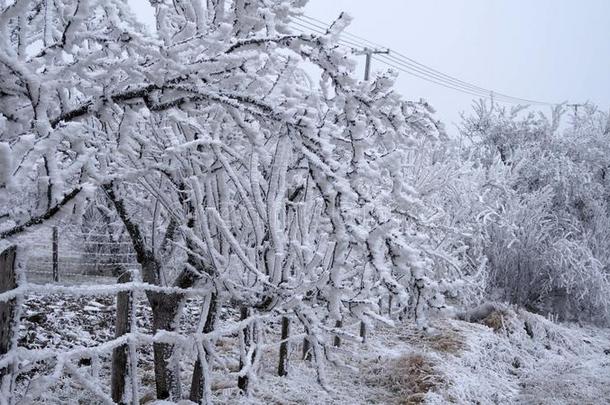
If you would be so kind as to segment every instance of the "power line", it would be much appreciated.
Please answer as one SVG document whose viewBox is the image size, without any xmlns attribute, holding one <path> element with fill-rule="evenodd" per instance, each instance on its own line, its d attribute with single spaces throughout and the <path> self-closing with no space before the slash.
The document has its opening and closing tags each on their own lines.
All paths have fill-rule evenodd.
<svg viewBox="0 0 610 405">
<path fill-rule="evenodd" d="M 419 78 L 429 81 L 433 83 L 442 85 L 445 87 L 460 91 L 466 92 L 468 94 L 485 97 L 489 97 L 491 92 L 490 90 L 485 89 L 453 82 L 442 76 L 431 74 L 427 70 L 419 68 L 420 67 L 410 65 L 401 60 L 396 58 L 389 54 L 387 58 L 394 59 L 393 63 L 386 60 L 379 60 L 387 65 Z M 364 44 L 346 40 L 344 39 L 339 39 L 338 44 L 341 46 L 355 50 L 354 48 L 362 48 L 367 49 Z M 299 24 L 299 31 L 304 33 L 303 28 L 305 28 L 316 33 L 323 35 L 327 33 L 327 31 L 323 31 L 317 27 L 308 27 L 302 24 Z M 402 68 L 396 65 L 402 65 Z"/>
<path fill-rule="evenodd" d="M 308 32 L 312 31 L 318 34 L 325 35 L 329 32 L 323 28 L 319 28 L 314 25 L 309 26 L 310 23 L 302 21 L 292 20 L 292 24 L 297 26 L 302 32 Z M 339 41 L 349 46 L 358 48 L 363 47 L 361 43 L 346 39 L 343 38 Z"/>
<path fill-rule="evenodd" d="M 449 84 L 439 81 L 433 79 L 417 73 L 400 66 L 396 64 L 391 61 L 385 60 L 380 57 L 374 57 L 373 59 L 383 63 L 398 70 L 421 79 L 441 86 L 447 88 L 470 95 L 482 97 L 490 97 L 491 95 L 487 93 L 481 93 L 468 90 L 459 87 L 455 87 Z"/>
<path fill-rule="evenodd" d="M 367 39 L 352 33 L 347 32 L 346 30 L 341 33 L 346 36 L 350 37 L 357 41 L 367 43 L 372 47 L 384 48 L 384 46 L 378 43 L 372 42 Z M 305 15 L 294 17 L 297 19 L 310 21 L 310 24 L 315 25 L 324 29 L 328 29 L 326 28 L 329 27 L 329 24 L 315 18 Z"/>
<path fill-rule="evenodd" d="M 441 75 L 435 73 L 431 73 L 427 70 L 403 61 L 399 58 L 397 58 L 391 54 L 389 54 L 381 61 L 389 65 L 388 60 L 395 64 L 403 67 L 403 72 L 406 68 L 407 73 L 417 72 L 423 75 L 425 80 L 430 79 L 430 81 L 437 80 L 458 90 L 462 89 L 463 90 L 470 93 L 480 94 L 486 96 L 490 94 L 489 90 L 468 84 L 464 84 L 461 81 L 448 79 Z M 397 68 L 399 67 L 395 66 L 393 67 Z"/>
<path fill-rule="evenodd" d="M 472 95 L 482 97 L 490 97 L 490 91 L 486 89 L 470 88 L 461 84 L 448 81 L 442 77 L 436 77 L 428 72 L 417 67 L 408 66 L 402 61 L 388 55 L 387 58 L 393 58 L 393 61 L 388 61 L 385 59 L 375 59 L 387 65 L 416 77 L 454 90 L 463 92 Z M 361 43 L 357 43 L 343 39 L 339 39 L 338 45 L 360 53 L 366 53 L 366 47 Z M 303 32 L 308 32 L 312 31 L 318 34 L 324 35 L 328 32 L 315 27 L 308 27 L 302 24 L 298 24 L 299 26 L 298 31 Z M 365 51 L 359 51 L 359 49 L 364 47 Z"/>
<path fill-rule="evenodd" d="M 452 80 L 446 80 L 443 76 L 435 74 L 430 74 L 426 71 L 405 63 L 391 55 L 387 55 L 383 59 L 375 58 L 384 63 L 404 72 L 421 78 L 428 81 L 469 94 L 492 98 L 497 101 L 512 103 L 520 103 L 542 105 L 556 105 L 556 104 L 514 97 L 490 90 L 467 84 L 463 84 L 464 82 Z"/>
<path fill-rule="evenodd" d="M 387 56 L 393 63 L 385 59 L 380 61 L 401 71 L 430 82 L 458 91 L 477 96 L 492 98 L 499 101 L 514 103 L 521 103 L 545 105 L 554 105 L 553 103 L 549 103 L 521 98 L 511 96 L 480 87 L 445 74 L 439 71 L 422 64 L 398 52 L 393 51 L 394 54 L 399 55 L 398 58 L 392 55 Z M 342 32 L 339 40 L 340 44 L 366 48 L 369 45 L 380 45 L 374 42 L 366 40 L 367 44 L 353 40 L 347 40 L 341 35 L 346 34 L 360 41 L 360 37 L 350 33 Z M 323 35 L 329 32 L 321 25 L 299 18 L 301 30 L 302 33 L 304 28 Z M 321 21 L 310 17 L 306 17 L 315 21 Z"/>
<path fill-rule="evenodd" d="M 470 93 L 474 92 L 476 96 L 480 94 L 485 97 L 489 97 L 492 91 L 461 80 L 420 63 L 399 52 L 392 50 L 392 52 L 387 58 L 392 60 L 396 64 L 402 65 L 403 69 L 399 69 L 411 74 L 413 69 L 420 74 L 419 77 L 425 80 L 428 78 L 434 79 L 433 83 L 437 83 L 437 81 L 441 81 L 451 86 L 451 88 L 456 87 L 462 88 Z M 494 98 L 499 99 L 504 98 L 531 103 L 540 103 L 533 100 L 520 99 L 496 92 L 494 92 Z M 383 47 L 382 45 L 362 38 L 353 34 L 343 32 L 342 34 L 350 35 L 358 41 L 362 41 L 377 47 Z M 319 24 L 325 24 L 311 17 L 303 16 L 307 18 L 318 22 L 318 24 L 308 22 L 318 31 L 315 32 L 323 33 L 319 30 L 323 28 Z M 352 39 L 351 45 L 365 46 L 361 43 L 354 43 Z"/>
<path fill-rule="evenodd" d="M 343 31 L 339 36 L 338 45 L 347 48 L 362 48 L 366 50 L 372 47 L 386 49 L 391 52 L 387 55 L 375 56 L 374 59 L 407 74 L 438 85 L 463 93 L 479 97 L 491 98 L 497 101 L 510 103 L 544 105 L 554 106 L 558 104 L 512 96 L 475 85 L 442 72 L 417 61 L 387 47 L 347 31 Z M 330 24 L 309 16 L 303 15 L 293 19 L 292 23 L 299 32 L 313 32 L 317 34 L 326 35 Z"/>
</svg>

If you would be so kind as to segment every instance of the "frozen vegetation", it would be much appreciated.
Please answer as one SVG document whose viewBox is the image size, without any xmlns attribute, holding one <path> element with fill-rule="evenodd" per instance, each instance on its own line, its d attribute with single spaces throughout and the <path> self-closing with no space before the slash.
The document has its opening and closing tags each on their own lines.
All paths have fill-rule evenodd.
<svg viewBox="0 0 610 405">
<path fill-rule="evenodd" d="M 392 88 L 397 73 L 389 70 L 364 81 L 355 78 L 353 55 L 337 43 L 350 18 L 343 13 L 322 35 L 293 32 L 288 23 L 302 12 L 302 0 L 150 0 L 155 12 L 155 28 L 142 26 L 124 0 L 0 0 L 0 288 L 0 404 L 126 403 L 254 403 L 603 404 L 610 398 L 610 116 L 592 104 L 570 113 L 563 104 L 547 112 L 478 100 L 463 118 L 458 136 L 449 136 L 426 101 L 406 101 Z M 82 279 L 52 283 L 32 273 L 48 228 L 55 226 L 62 242 L 80 252 Z M 99 258 L 105 259 L 103 269 L 86 267 Z M 18 246 L 13 265 L 11 245 Z"/>
</svg>

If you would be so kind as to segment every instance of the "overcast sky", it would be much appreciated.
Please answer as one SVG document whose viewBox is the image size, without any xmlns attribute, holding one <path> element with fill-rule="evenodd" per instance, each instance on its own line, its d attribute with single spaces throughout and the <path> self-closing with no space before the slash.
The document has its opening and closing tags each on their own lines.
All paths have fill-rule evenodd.
<svg viewBox="0 0 610 405">
<path fill-rule="evenodd" d="M 610 108 L 610 0 L 375 0 L 310 0 L 305 13 L 326 21 L 333 19 L 342 11 L 347 11 L 354 19 L 348 31 L 385 45 L 438 70 L 479 86 L 518 97 L 553 102 L 583 102 L 589 100 L 606 109 Z M 414 78 L 402 73 L 398 83 L 399 92 L 412 99 L 425 98 L 437 109 L 439 117 L 449 126 L 459 120 L 459 112 L 470 109 L 472 97 Z M 383 65 L 376 63 L 373 69 L 384 69 Z"/>
<path fill-rule="evenodd" d="M 396 50 L 424 64 L 473 84 L 517 97 L 553 102 L 566 101 L 580 103 L 588 100 L 607 110 L 610 106 L 610 0 L 359 0 L 311 0 L 304 11 L 307 15 L 330 22 L 342 11 L 348 12 L 354 19 L 348 31 Z M 459 113 L 470 109 L 472 97 L 409 76 L 402 72 L 397 85 L 399 91 L 408 99 L 426 98 L 437 110 L 438 117 L 445 122 L 450 132 L 459 119 Z M 147 11 L 137 6 L 145 0 L 129 0 L 141 15 Z M 378 62 L 374 62 L 372 71 L 388 68 Z"/>
</svg>

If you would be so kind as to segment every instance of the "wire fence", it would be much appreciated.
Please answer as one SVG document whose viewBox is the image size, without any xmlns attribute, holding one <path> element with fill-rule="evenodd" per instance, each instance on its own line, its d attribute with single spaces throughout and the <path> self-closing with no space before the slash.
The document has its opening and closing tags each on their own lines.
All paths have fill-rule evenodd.
<svg viewBox="0 0 610 405">
<path fill-rule="evenodd" d="M 191 324 L 189 330 L 163 330 L 155 332 L 138 326 L 138 318 L 141 318 L 143 293 L 152 292 L 175 295 L 198 300 L 210 294 L 211 288 L 195 288 L 163 287 L 142 282 L 138 270 L 128 271 L 129 277 L 121 283 L 110 277 L 112 284 L 86 283 L 80 285 L 46 284 L 33 282 L 28 275 L 38 272 L 23 266 L 24 260 L 17 265 L 16 254 L 34 255 L 29 249 L 0 246 L 0 313 L 8 315 L 0 318 L 0 404 L 35 403 L 50 392 L 62 392 L 58 397 L 63 401 L 73 394 L 73 388 L 61 388 L 62 381 L 72 381 L 86 401 L 77 403 L 101 403 L 105 404 L 126 403 L 139 404 L 141 380 L 136 370 L 143 368 L 142 349 L 158 343 L 174 344 L 186 356 L 185 360 L 193 362 L 192 348 L 202 346 L 219 334 L 236 333 L 254 319 L 234 324 L 230 330 L 205 334 Z M 27 333 L 20 325 L 31 316 L 24 312 L 27 300 L 35 296 L 51 302 L 61 297 L 62 304 L 65 297 L 80 298 L 89 303 L 96 297 L 118 298 L 122 294 L 128 301 L 121 311 L 118 302 L 114 311 L 117 320 L 122 315 L 127 324 L 125 330 L 119 334 L 118 323 L 113 330 L 97 330 L 101 335 L 89 347 L 77 344 L 70 348 L 54 346 L 56 342 L 44 348 L 25 347 L 20 342 L 20 334 Z M 116 375 L 123 379 L 121 391 L 117 394 L 108 380 Z M 117 353 L 123 353 L 122 363 L 116 361 Z M 65 309 L 77 316 L 78 308 Z M 37 239 L 44 239 L 39 232 Z M 81 364 L 90 364 L 85 369 Z M 63 272 L 62 277 L 71 274 Z M 30 244 L 28 248 L 38 245 Z"/>
<path fill-rule="evenodd" d="M 139 404 L 155 384 L 157 398 L 166 398 L 159 390 L 159 381 L 167 372 L 177 376 L 172 388 L 191 383 L 191 395 L 201 395 L 195 403 L 210 403 L 217 390 L 226 390 L 229 397 L 247 391 L 248 381 L 255 380 L 262 352 L 276 351 L 287 359 L 281 364 L 288 364 L 288 342 L 302 342 L 303 358 L 311 362 L 319 376 L 323 373 L 323 364 L 330 340 L 320 335 L 334 335 L 336 347 L 339 338 L 357 340 L 354 330 L 360 322 L 325 327 L 315 319 L 316 313 L 305 308 L 294 309 L 291 315 L 301 326 L 290 327 L 286 310 L 280 307 L 265 311 L 257 311 L 242 305 L 238 310 L 233 303 L 221 309 L 214 329 L 205 330 L 209 312 L 218 310 L 212 302 L 217 290 L 210 282 L 186 289 L 172 286 L 154 285 L 143 282 L 131 248 L 121 236 L 87 233 L 67 228 L 56 230 L 42 229 L 7 249 L 0 241 L 0 404 L 35 403 Z M 22 338 L 43 332 L 49 336 L 44 345 L 30 344 Z M 212 395 L 212 373 L 224 381 Z M 164 298 L 159 306 L 150 303 L 150 295 Z M 172 325 L 155 325 L 155 319 L 171 319 Z M 163 311 L 175 303 L 178 317 Z M 113 276 L 113 266 L 123 267 L 123 271 L 119 278 Z M 161 362 L 156 357 L 172 354 Z M 171 394 L 180 400 L 185 395 Z M 100 277 L 105 277 L 108 282 L 100 282 Z"/>
<path fill-rule="evenodd" d="M 74 227 L 67 226 L 58 228 L 48 227 L 42 227 L 36 233 L 21 241 L 25 254 L 26 271 L 29 278 L 36 281 L 77 282 L 89 279 L 106 279 L 110 282 L 114 282 L 117 276 L 128 270 L 136 270 L 140 268 L 131 244 L 126 234 L 114 234 L 93 229 L 87 232 Z"/>
</svg>

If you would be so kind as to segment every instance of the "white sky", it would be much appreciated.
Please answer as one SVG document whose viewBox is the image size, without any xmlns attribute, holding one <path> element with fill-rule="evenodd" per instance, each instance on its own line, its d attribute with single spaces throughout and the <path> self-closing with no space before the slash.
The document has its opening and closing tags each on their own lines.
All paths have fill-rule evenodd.
<svg viewBox="0 0 610 405">
<path fill-rule="evenodd" d="M 588 100 L 605 109 L 610 108 L 610 0 L 340 0 L 310 0 L 305 14 L 327 21 L 332 20 L 342 11 L 347 11 L 354 19 L 348 31 L 396 50 L 418 61 L 450 75 L 479 86 L 517 97 L 552 102 L 584 102 Z M 459 112 L 470 109 L 472 97 L 421 80 L 401 73 L 397 88 L 406 97 L 412 99 L 425 98 L 437 109 L 438 115 L 451 131 L 452 123 L 459 122 Z M 386 68 L 377 61 L 373 69 Z"/>
<path fill-rule="evenodd" d="M 553 102 L 566 101 L 580 103 L 588 100 L 607 110 L 610 106 L 610 0 L 350 0 L 310 0 L 304 14 L 329 22 L 345 11 L 355 19 L 347 31 L 389 47 L 438 70 L 479 86 L 517 97 Z M 469 111 L 473 97 L 401 73 L 397 85 L 397 90 L 409 99 L 425 98 L 437 109 L 438 117 L 446 124 L 449 131 L 453 133 L 461 111 Z M 145 0 L 129 0 L 143 21 L 151 18 L 149 7 L 144 6 Z M 374 62 L 372 71 L 388 68 L 378 62 Z M 358 74 L 362 75 L 362 64 Z"/>
</svg>

